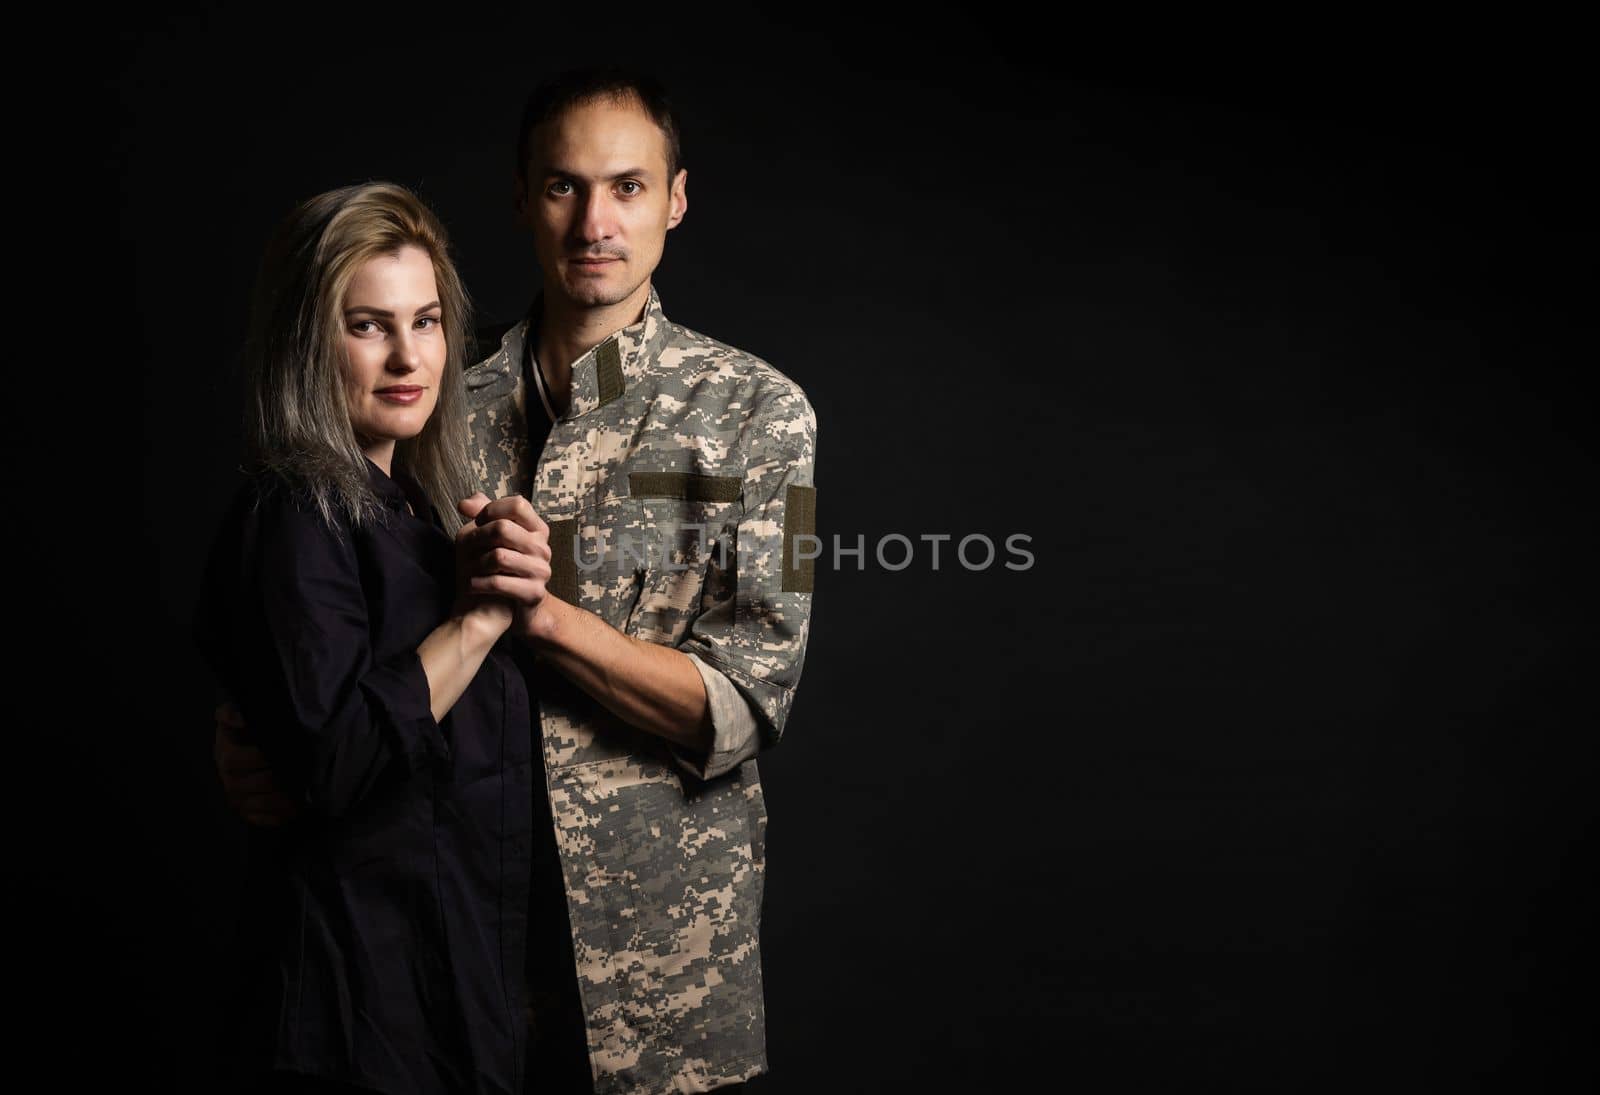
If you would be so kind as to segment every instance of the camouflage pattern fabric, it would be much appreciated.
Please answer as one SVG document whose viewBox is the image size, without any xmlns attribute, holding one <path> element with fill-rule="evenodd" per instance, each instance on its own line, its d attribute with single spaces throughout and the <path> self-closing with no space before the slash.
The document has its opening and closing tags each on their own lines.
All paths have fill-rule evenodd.
<svg viewBox="0 0 1600 1095">
<path fill-rule="evenodd" d="M 571 401 L 539 454 L 528 452 L 526 415 L 546 413 L 522 370 L 526 321 L 505 332 L 498 350 L 467 372 L 474 463 L 482 489 L 491 496 L 526 495 L 552 529 L 552 590 L 631 636 L 691 652 L 728 678 L 756 712 L 761 748 L 771 748 L 782 735 L 802 668 L 809 626 L 810 583 L 784 564 L 783 546 L 803 520 L 808 534 L 814 502 L 815 417 L 801 387 L 764 361 L 668 321 L 653 289 L 643 320 L 611 336 L 574 363 Z M 596 1093 L 702 1092 L 766 1071 L 762 982 L 758 947 L 766 814 L 755 760 L 703 781 L 683 771 L 664 740 L 636 731 L 574 689 L 574 696 L 540 700 L 543 759 L 567 898 Z"/>
</svg>

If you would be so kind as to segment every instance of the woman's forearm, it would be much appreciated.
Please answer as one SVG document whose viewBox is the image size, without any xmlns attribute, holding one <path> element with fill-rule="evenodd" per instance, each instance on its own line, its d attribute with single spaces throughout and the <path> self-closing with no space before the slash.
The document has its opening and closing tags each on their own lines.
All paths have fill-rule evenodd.
<svg viewBox="0 0 1600 1095">
<path fill-rule="evenodd" d="M 465 691 L 495 643 L 509 626 L 512 618 L 511 610 L 501 602 L 485 602 L 447 620 L 432 631 L 417 648 L 429 686 L 431 710 L 435 721 L 441 721 Z"/>
</svg>

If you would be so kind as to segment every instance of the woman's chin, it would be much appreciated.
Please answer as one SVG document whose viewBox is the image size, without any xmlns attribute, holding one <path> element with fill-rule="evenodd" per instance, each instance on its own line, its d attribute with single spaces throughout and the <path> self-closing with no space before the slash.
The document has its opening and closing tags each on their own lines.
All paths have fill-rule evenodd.
<svg viewBox="0 0 1600 1095">
<path fill-rule="evenodd" d="M 355 430 L 358 437 L 380 442 L 404 442 L 416 438 L 424 431 L 430 416 L 426 415 L 409 416 L 393 416 L 382 422 L 371 424 L 368 428 Z"/>
</svg>

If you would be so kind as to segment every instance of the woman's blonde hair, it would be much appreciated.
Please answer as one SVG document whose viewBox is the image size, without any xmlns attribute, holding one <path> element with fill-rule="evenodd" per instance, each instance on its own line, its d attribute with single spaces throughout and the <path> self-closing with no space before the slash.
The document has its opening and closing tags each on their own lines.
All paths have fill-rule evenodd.
<svg viewBox="0 0 1600 1095">
<path fill-rule="evenodd" d="M 344 301 L 353 278 L 366 261 L 414 245 L 430 255 L 439 297 L 447 355 L 434 411 L 419 436 L 396 442 L 395 460 L 416 479 L 451 531 L 460 526 L 455 502 L 468 494 L 467 434 L 463 375 L 470 338 L 470 303 L 449 255 L 448 237 L 439 219 L 409 190 L 393 183 L 375 182 L 327 191 L 303 202 L 284 220 L 267 248 L 255 290 L 245 354 L 245 440 L 251 472 L 270 472 L 309 495 L 331 527 L 340 511 L 356 526 L 381 519 L 385 510 L 371 488 L 365 459 L 351 423 L 345 394 Z"/>
</svg>

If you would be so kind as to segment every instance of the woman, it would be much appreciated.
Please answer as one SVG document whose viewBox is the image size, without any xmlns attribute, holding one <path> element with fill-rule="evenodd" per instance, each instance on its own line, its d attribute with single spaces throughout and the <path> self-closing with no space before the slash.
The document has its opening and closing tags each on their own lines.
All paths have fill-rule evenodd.
<svg viewBox="0 0 1600 1095">
<path fill-rule="evenodd" d="M 521 976 L 532 826 L 529 696 L 512 659 L 495 649 L 513 619 L 507 603 L 470 595 L 456 559 L 457 502 L 468 491 L 463 377 L 468 305 L 438 221 L 411 193 L 385 182 L 330 191 L 298 207 L 267 249 L 247 343 L 247 433 L 252 478 L 240 492 L 211 554 L 198 636 L 223 687 L 244 712 L 246 727 L 304 807 L 288 827 L 254 832 L 244 940 L 249 943 L 242 1032 L 264 1090 L 331 1090 L 520 1092 L 524 1035 Z M 488 501 L 477 495 L 459 507 L 471 517 Z"/>
</svg>

